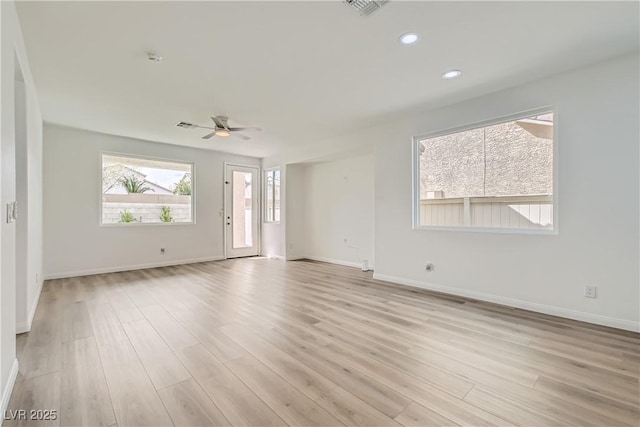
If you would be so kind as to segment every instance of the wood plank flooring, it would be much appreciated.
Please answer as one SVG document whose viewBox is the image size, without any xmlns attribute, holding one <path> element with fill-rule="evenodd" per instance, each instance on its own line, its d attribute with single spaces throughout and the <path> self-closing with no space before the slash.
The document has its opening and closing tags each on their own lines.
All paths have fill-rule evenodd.
<svg viewBox="0 0 640 427">
<path fill-rule="evenodd" d="M 20 371 L 8 410 L 57 410 L 59 417 L 50 421 L 6 420 L 4 425 L 122 426 L 201 425 L 277 426 L 281 425 L 468 426 L 636 426 L 640 425 L 639 392 L 640 335 L 481 302 L 381 282 L 356 269 L 309 261 L 286 262 L 253 258 L 46 281 L 31 332 L 18 336 Z"/>
</svg>

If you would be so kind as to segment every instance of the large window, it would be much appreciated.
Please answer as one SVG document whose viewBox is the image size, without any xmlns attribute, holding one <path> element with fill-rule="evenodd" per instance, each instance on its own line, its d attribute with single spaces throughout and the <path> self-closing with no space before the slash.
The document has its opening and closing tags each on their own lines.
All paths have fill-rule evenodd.
<svg viewBox="0 0 640 427">
<path fill-rule="evenodd" d="M 504 230 L 554 230 L 554 200 L 553 196 L 554 168 L 554 116 L 552 112 L 543 112 L 494 122 L 485 126 L 415 138 L 416 180 L 414 199 L 416 227 L 468 228 Z"/>
<path fill-rule="evenodd" d="M 280 222 L 280 169 L 274 169 L 265 171 L 265 222 Z"/>
<path fill-rule="evenodd" d="M 102 154 L 102 174 L 101 223 L 126 225 L 137 224 L 193 223 L 193 164 L 135 157 L 127 157 L 116 155 Z"/>
</svg>

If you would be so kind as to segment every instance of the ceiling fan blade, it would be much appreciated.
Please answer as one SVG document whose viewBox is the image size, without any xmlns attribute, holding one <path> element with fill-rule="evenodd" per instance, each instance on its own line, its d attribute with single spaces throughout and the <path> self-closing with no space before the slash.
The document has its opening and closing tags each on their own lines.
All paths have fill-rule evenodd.
<svg viewBox="0 0 640 427">
<path fill-rule="evenodd" d="M 216 132 L 215 131 L 202 137 L 202 139 L 209 139 L 214 136 L 215 136 Z"/>
<path fill-rule="evenodd" d="M 262 129 L 258 127 L 230 127 L 232 128 L 228 128 L 228 130 L 233 131 L 262 131 Z"/>
<path fill-rule="evenodd" d="M 226 122 L 225 118 L 224 118 L 216 116 L 210 118 L 213 120 L 216 125 L 216 127 L 223 128 L 227 128 Z"/>
<path fill-rule="evenodd" d="M 215 123 L 217 128 L 221 128 L 224 129 L 229 130 L 229 118 L 226 116 L 216 116 L 211 118 Z"/>
<path fill-rule="evenodd" d="M 242 134 L 234 132 L 232 135 L 246 141 L 246 140 L 250 140 L 251 138 Z"/>
</svg>

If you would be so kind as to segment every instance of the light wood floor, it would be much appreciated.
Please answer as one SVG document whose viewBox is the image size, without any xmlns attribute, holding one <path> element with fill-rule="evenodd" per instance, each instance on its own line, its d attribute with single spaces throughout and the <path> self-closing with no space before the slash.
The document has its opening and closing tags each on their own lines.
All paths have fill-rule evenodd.
<svg viewBox="0 0 640 427">
<path fill-rule="evenodd" d="M 56 409 L 60 417 L 52 422 L 5 421 L 6 425 L 281 425 L 420 425 L 637 426 L 639 422 L 639 386 L 640 338 L 635 334 L 381 282 L 356 269 L 306 261 L 288 262 L 260 259 L 242 259 L 50 281 L 45 284 L 31 333 L 18 336 L 20 374 L 8 409 Z"/>
</svg>

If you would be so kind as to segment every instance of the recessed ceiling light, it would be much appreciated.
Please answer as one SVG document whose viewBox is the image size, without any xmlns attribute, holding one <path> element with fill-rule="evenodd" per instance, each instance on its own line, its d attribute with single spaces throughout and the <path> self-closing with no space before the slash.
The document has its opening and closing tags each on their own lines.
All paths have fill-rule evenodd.
<svg viewBox="0 0 640 427">
<path fill-rule="evenodd" d="M 406 33 L 401 35 L 399 38 L 400 43 L 404 45 L 411 45 L 416 43 L 419 39 L 419 38 L 418 34 L 410 32 L 411 33 Z"/>
<path fill-rule="evenodd" d="M 462 73 L 460 70 L 456 69 L 451 69 L 453 70 L 446 71 L 446 72 L 442 74 L 442 78 L 445 79 L 454 79 L 460 77 Z"/>
</svg>

